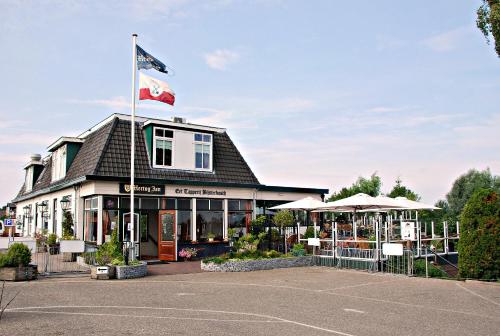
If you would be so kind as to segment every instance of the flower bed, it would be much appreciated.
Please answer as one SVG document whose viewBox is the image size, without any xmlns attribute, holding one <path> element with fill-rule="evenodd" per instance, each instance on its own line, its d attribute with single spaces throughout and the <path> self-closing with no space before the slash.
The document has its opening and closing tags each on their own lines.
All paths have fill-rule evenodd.
<svg viewBox="0 0 500 336">
<path fill-rule="evenodd" d="M 300 267 L 309 266 L 313 265 L 313 256 L 301 256 L 299 257 L 285 257 L 261 259 L 241 259 L 243 260 L 233 259 L 225 260 L 221 258 L 212 258 L 202 261 L 201 266 L 202 270 L 212 272 L 243 272 L 261 270 L 267 270 L 279 268 Z"/>
</svg>

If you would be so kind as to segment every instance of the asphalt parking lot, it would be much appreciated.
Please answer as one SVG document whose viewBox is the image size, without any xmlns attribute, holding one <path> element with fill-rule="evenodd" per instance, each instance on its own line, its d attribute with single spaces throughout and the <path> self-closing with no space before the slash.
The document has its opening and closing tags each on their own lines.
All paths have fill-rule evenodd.
<svg viewBox="0 0 500 336">
<path fill-rule="evenodd" d="M 25 283 L 10 283 L 6 285 L 7 297 L 20 290 L 20 293 L 0 323 L 0 335 L 77 335 L 84 334 L 107 335 L 354 335 L 500 335 L 500 285 L 416 278 L 314 267 L 242 273 L 205 273 L 151 276 L 137 280 L 119 281 L 95 281 L 85 277 L 44 279 Z"/>
</svg>

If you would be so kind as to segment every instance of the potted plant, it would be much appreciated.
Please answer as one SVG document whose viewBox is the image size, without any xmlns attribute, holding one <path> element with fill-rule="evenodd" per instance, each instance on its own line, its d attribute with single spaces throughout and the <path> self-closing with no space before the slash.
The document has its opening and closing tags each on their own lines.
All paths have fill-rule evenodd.
<svg viewBox="0 0 500 336">
<path fill-rule="evenodd" d="M 46 242 L 48 248 L 49 254 L 54 255 L 54 254 L 58 254 L 59 251 L 58 250 L 57 235 L 54 233 L 52 233 L 48 235 Z"/>
<path fill-rule="evenodd" d="M 91 266 L 91 279 L 103 280 L 112 279 L 115 277 L 115 265 L 124 264 L 124 259 L 121 253 L 121 246 L 118 240 L 118 235 L 116 227 L 112 233 L 111 240 L 99 246 L 97 250 L 95 260 L 97 265 Z"/>
<path fill-rule="evenodd" d="M 179 251 L 179 257 L 183 258 L 183 260 L 188 261 L 189 261 L 194 257 L 196 257 L 198 250 L 195 248 L 184 248 Z"/>
<path fill-rule="evenodd" d="M 64 217 L 62 224 L 62 240 L 74 240 L 73 224 L 73 220 L 71 212 L 67 211 L 65 211 L 63 215 Z M 63 262 L 72 262 L 76 261 L 77 254 L 75 253 L 68 252 L 64 252 L 62 253 L 63 257 Z"/>
<path fill-rule="evenodd" d="M 215 234 L 211 232 L 207 234 L 207 237 L 209 242 L 213 242 L 215 237 Z"/>
<path fill-rule="evenodd" d="M 21 243 L 14 243 L 9 248 L 5 254 L 0 254 L 0 280 L 12 281 L 31 280 L 37 278 L 37 269 L 36 265 L 30 265 L 31 259 L 31 251 L 27 246 Z"/>
</svg>

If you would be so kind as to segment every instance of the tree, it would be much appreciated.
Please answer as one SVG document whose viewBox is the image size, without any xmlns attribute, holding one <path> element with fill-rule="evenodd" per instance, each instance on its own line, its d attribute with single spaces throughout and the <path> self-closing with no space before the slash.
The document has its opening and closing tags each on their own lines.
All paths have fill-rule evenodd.
<svg viewBox="0 0 500 336">
<path fill-rule="evenodd" d="M 401 178 L 397 178 L 395 182 L 397 182 L 396 183 L 392 190 L 386 195 L 389 197 L 395 198 L 396 197 L 405 197 L 409 199 L 414 201 L 418 201 L 420 200 L 420 196 L 402 184 Z"/>
<path fill-rule="evenodd" d="M 465 206 L 461 215 L 461 235 L 458 248 L 459 254 L 459 273 L 461 277 L 469 278 L 488 279 L 500 279 L 500 194 L 491 189 L 481 189 L 474 193 Z"/>
<path fill-rule="evenodd" d="M 488 45 L 490 42 L 490 34 L 492 35 L 495 42 L 495 49 L 499 58 L 500 56 L 500 0 L 483 0 L 483 4 L 479 8 L 477 11 L 477 18 L 476 22 L 477 26 L 486 38 Z"/>
<path fill-rule="evenodd" d="M 371 196 L 378 196 L 380 193 L 380 189 L 382 184 L 381 179 L 376 172 L 371 175 L 369 179 L 363 177 L 359 177 L 356 182 L 352 184 L 352 186 L 348 188 L 344 187 L 337 193 L 333 193 L 327 201 L 333 201 L 341 199 L 352 196 L 359 193 L 363 193 L 367 194 Z"/>
<path fill-rule="evenodd" d="M 499 177 L 492 175 L 489 169 L 481 171 L 471 169 L 465 174 L 457 178 L 454 182 L 451 190 L 446 196 L 447 202 L 449 206 L 449 221 L 458 221 L 461 213 L 465 205 L 471 196 L 478 190 L 491 188 L 500 193 L 500 188 Z"/>
<path fill-rule="evenodd" d="M 287 226 L 291 226 L 293 224 L 294 220 L 292 212 L 288 210 L 280 210 L 280 211 L 276 213 L 273 217 L 273 222 L 274 224 L 282 229 Z M 286 235 L 284 235 L 285 249 L 285 253 L 287 253 Z"/>
</svg>

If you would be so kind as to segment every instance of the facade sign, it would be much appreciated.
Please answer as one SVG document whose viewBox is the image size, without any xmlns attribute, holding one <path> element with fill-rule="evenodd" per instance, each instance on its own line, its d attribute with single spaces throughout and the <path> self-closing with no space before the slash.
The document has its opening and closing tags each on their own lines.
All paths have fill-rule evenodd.
<svg viewBox="0 0 500 336">
<path fill-rule="evenodd" d="M 139 184 L 135 184 L 134 187 L 134 191 L 136 194 L 155 195 L 164 195 L 165 193 L 165 186 L 163 185 L 159 185 Z M 120 185 L 119 189 L 120 193 L 129 193 L 131 192 L 131 188 L 130 184 L 120 183 Z"/>
<path fill-rule="evenodd" d="M 226 196 L 227 192 L 224 190 L 218 190 L 198 189 L 180 188 L 176 188 L 175 190 L 175 194 L 177 195 L 196 196 Z"/>
<path fill-rule="evenodd" d="M 14 226 L 14 221 L 12 219 L 8 218 L 6 219 L 4 219 L 4 226 L 8 227 L 13 226 Z"/>
</svg>

